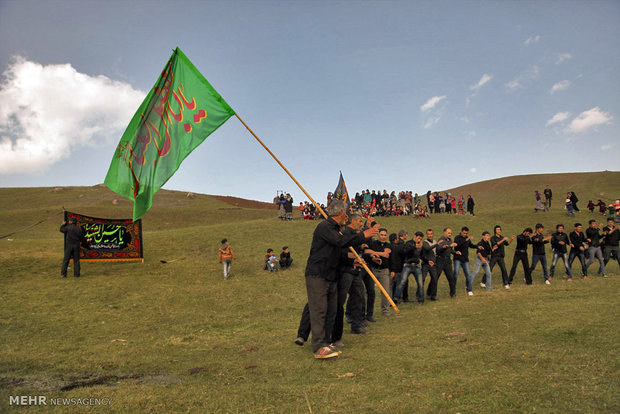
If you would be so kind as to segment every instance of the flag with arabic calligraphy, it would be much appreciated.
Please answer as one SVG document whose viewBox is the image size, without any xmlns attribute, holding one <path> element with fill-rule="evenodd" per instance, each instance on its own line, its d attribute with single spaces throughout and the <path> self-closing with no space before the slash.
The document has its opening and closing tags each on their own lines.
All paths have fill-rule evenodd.
<svg viewBox="0 0 620 414">
<path fill-rule="evenodd" d="M 344 179 L 340 171 L 340 175 L 337 187 L 334 192 L 332 200 L 340 200 L 344 202 L 346 206 L 348 212 L 350 208 L 350 200 Z"/>
<path fill-rule="evenodd" d="M 143 261 L 142 220 L 133 221 L 132 219 L 113 219 L 99 218 L 87 216 L 77 213 L 64 211 L 65 222 L 70 218 L 74 218 L 79 226 L 84 232 L 84 236 L 81 241 L 80 246 L 80 260 L 89 261 Z M 65 235 L 65 248 L 66 246 L 66 233 Z"/>
<path fill-rule="evenodd" d="M 134 202 L 133 217 L 134 222 L 144 215 L 152 205 L 154 195 L 169 179 L 177 170 L 184 159 L 212 133 L 230 118 L 235 112 L 201 74 L 177 46 L 155 85 L 140 106 L 127 127 L 115 151 L 105 182 L 110 189 Z"/>
</svg>

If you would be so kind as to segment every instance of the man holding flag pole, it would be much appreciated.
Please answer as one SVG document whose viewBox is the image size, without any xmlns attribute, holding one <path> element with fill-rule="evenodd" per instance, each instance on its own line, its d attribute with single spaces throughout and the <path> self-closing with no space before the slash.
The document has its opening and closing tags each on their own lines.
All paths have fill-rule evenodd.
<svg viewBox="0 0 620 414">
<path fill-rule="evenodd" d="M 132 118 L 115 151 L 105 182 L 110 189 L 134 202 L 133 220 L 137 220 L 145 214 L 152 205 L 154 195 L 172 176 L 186 157 L 212 133 L 234 115 L 238 119 L 297 185 L 325 218 L 331 227 L 318 231 L 328 235 L 330 242 L 322 240 L 326 251 L 330 251 L 335 245 L 348 246 L 350 241 L 342 238 L 335 229 L 346 221 L 346 206 L 342 202 L 330 209 L 332 220 L 278 159 L 200 73 L 182 51 L 177 47 L 163 69 L 156 83 Z M 330 263 L 319 265 L 313 262 L 310 273 L 317 273 L 317 269 L 330 269 Z M 309 293 L 329 286 L 312 280 Z M 372 276 L 384 295 L 389 296 L 364 263 L 363 268 Z M 322 302 L 315 314 L 318 323 L 319 316 L 325 307 Z M 368 238 L 377 231 L 369 228 Z M 362 261 L 354 250 L 350 248 L 357 260 Z M 388 298 L 395 310 L 400 312 L 392 300 Z M 330 272 L 312 276 L 331 276 Z M 319 296 L 327 297 L 327 291 L 323 290 Z M 324 338 L 316 338 L 318 345 Z"/>
</svg>

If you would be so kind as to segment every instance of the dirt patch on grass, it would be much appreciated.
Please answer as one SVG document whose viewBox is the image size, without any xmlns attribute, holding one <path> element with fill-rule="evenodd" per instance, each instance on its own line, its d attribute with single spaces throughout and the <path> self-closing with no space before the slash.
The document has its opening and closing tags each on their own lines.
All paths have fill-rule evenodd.
<svg viewBox="0 0 620 414">
<path fill-rule="evenodd" d="M 91 373 L 87 373 L 73 376 L 69 379 L 48 377 L 26 377 L 22 378 L 8 377 L 0 377 L 0 388 L 21 388 L 37 390 L 48 392 L 55 391 L 68 391 L 79 388 L 84 388 L 103 385 L 106 386 L 114 386 L 129 383 L 138 384 L 161 385 L 167 385 L 182 382 L 180 378 L 173 374 L 168 374 L 162 373 L 106 375 Z"/>
<path fill-rule="evenodd" d="M 276 206 L 271 203 L 262 202 L 254 200 L 249 200 L 241 198 L 229 196 L 210 195 L 208 196 L 217 200 L 231 205 L 236 207 L 254 209 L 265 209 L 276 210 Z"/>
</svg>

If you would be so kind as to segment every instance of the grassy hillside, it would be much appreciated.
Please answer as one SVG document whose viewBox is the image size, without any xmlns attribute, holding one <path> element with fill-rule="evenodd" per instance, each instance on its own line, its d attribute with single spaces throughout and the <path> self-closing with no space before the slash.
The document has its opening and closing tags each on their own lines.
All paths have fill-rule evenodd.
<svg viewBox="0 0 620 414">
<path fill-rule="evenodd" d="M 0 412 L 17 412 L 20 408 L 9 405 L 9 395 L 42 395 L 52 398 L 112 398 L 105 412 L 323 412 L 336 413 L 361 412 L 620 412 L 619 306 L 620 270 L 616 262 L 610 264 L 607 279 L 597 277 L 568 283 L 557 276 L 551 287 L 544 286 L 540 266 L 534 273 L 534 286 L 524 286 L 520 269 L 511 291 L 501 290 L 498 269 L 493 276 L 495 291 L 487 292 L 475 285 L 475 297 L 466 297 L 462 274 L 459 279 L 457 299 L 449 300 L 446 279 L 440 279 L 439 301 L 420 307 L 404 303 L 399 316 L 381 317 L 371 328 L 371 335 L 360 337 L 345 333 L 343 356 L 334 361 L 314 361 L 308 346 L 293 346 L 299 315 L 306 300 L 302 273 L 316 222 L 279 222 L 275 210 L 244 209 L 201 194 L 189 199 L 186 193 L 167 191 L 158 192 L 153 208 L 144 217 L 145 263 L 82 263 L 82 278 L 59 279 L 63 235 L 58 232 L 63 208 L 102 217 L 131 217 L 131 205 L 105 188 L 91 187 L 0 189 L 0 237 L 47 219 L 28 230 L 0 240 L 0 350 Z M 545 213 L 534 213 L 533 190 L 549 184 L 556 195 L 573 188 L 585 207 L 588 197 L 620 196 L 620 173 L 595 173 L 510 177 L 453 190 L 475 197 L 477 217 L 442 215 L 430 219 L 390 218 L 379 220 L 393 233 L 404 227 L 411 231 L 468 225 L 475 236 L 499 223 L 509 235 L 541 221 L 550 229 L 558 222 L 569 224 L 602 216 L 583 212 L 570 221 L 559 207 Z M 288 244 L 295 260 L 292 270 L 271 275 L 260 270 L 266 247 L 278 250 Z M 221 237 L 228 237 L 237 255 L 230 280 L 223 281 L 216 254 Z M 76 407 L 28 407 L 28 412 L 76 412 Z M 511 245 L 507 250 L 508 267 L 514 251 Z"/>
</svg>

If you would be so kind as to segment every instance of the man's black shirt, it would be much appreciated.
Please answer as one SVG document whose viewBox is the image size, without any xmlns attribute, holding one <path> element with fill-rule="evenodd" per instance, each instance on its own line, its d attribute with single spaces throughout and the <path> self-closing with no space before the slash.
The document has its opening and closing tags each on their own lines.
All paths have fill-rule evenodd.
<svg viewBox="0 0 620 414">
<path fill-rule="evenodd" d="M 569 243 L 569 239 L 566 233 L 562 232 L 557 232 L 552 234 L 551 245 L 554 252 L 558 253 L 563 254 L 567 252 L 567 246 Z M 563 242 L 566 244 L 559 244 L 559 242 Z"/>
<path fill-rule="evenodd" d="M 468 240 L 460 234 L 455 237 L 454 242 L 458 245 L 454 249 L 455 253 L 459 252 L 462 254 L 455 254 L 453 259 L 463 262 L 468 262 L 468 254 L 469 248 L 477 249 L 477 246 L 470 241 L 472 240 Z"/>
<path fill-rule="evenodd" d="M 339 262 L 342 248 L 361 243 L 365 240 L 363 233 L 358 234 L 346 232 L 342 232 L 340 226 L 332 217 L 318 224 L 314 232 L 310 252 L 307 263 L 305 273 L 306 276 L 318 276 L 330 281 L 335 281 L 337 278 L 337 269 Z"/>
<path fill-rule="evenodd" d="M 506 242 L 499 244 L 504 238 L 504 236 L 499 236 L 493 235 L 490 239 L 491 246 L 493 247 L 497 246 L 497 249 L 493 250 L 492 251 L 491 255 L 494 257 L 505 257 L 505 248 Z"/>
<path fill-rule="evenodd" d="M 590 246 L 595 247 L 600 247 L 601 244 L 600 241 L 601 236 L 599 232 L 598 228 L 589 228 L 591 227 L 587 228 L 585 232 L 586 234 L 586 238 L 590 240 Z"/>
<path fill-rule="evenodd" d="M 542 234 L 535 233 L 531 238 L 531 242 L 533 246 L 533 254 L 536 255 L 545 255 L 545 247 L 544 245 L 549 242 L 548 241 L 544 241 L 542 240 L 546 237 Z"/>
</svg>

